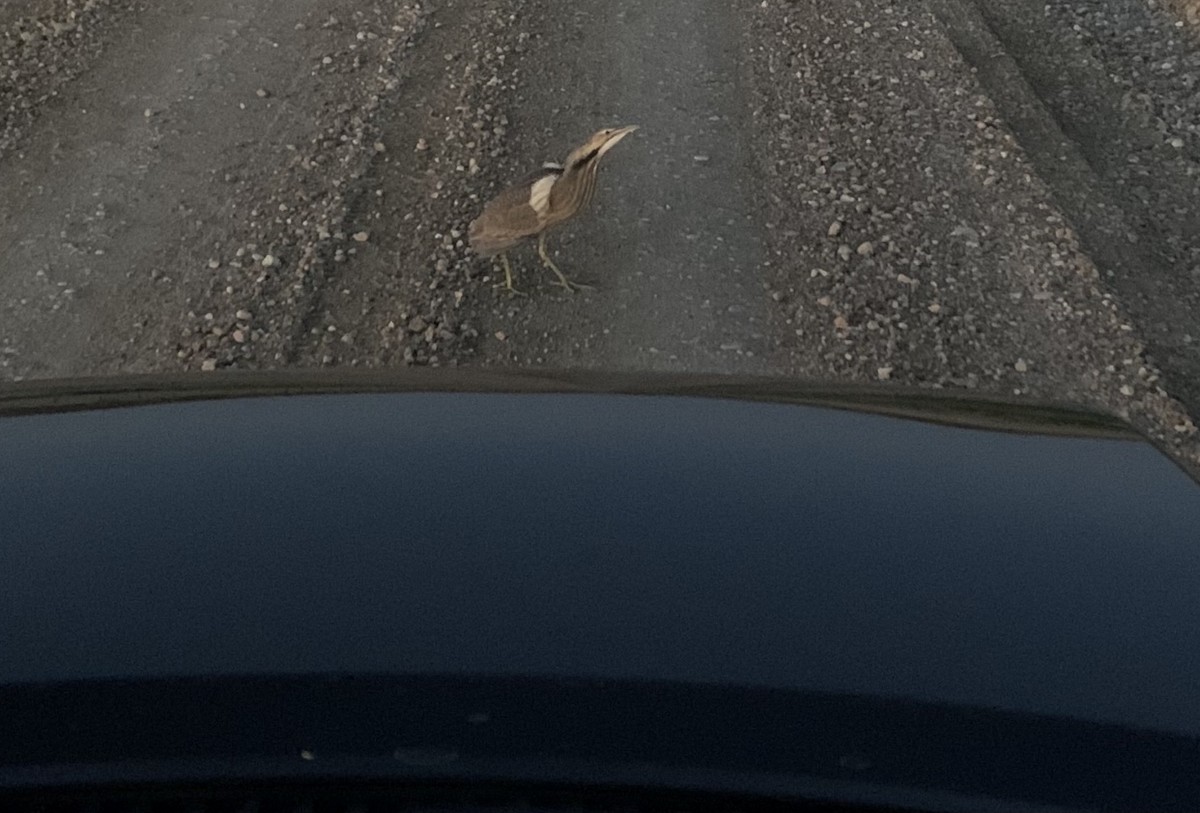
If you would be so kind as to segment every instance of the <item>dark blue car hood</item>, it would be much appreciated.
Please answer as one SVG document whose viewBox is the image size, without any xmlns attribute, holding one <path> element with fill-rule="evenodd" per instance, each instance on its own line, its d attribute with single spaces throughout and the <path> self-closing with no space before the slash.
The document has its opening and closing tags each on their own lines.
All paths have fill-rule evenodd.
<svg viewBox="0 0 1200 813">
<path fill-rule="evenodd" d="M 409 379 L 264 377 L 13 387 L 0 409 L 0 707 L 36 729 L 17 709 L 76 708 L 83 685 L 109 706 L 133 702 L 120 686 L 188 686 L 194 699 L 228 679 L 277 699 L 295 690 L 269 682 L 364 675 L 379 680 L 536 682 L 521 686 L 647 686 L 678 714 L 729 704 L 687 693 L 736 690 L 755 715 L 768 714 L 765 697 L 868 703 L 853 713 L 887 728 L 875 707 L 966 710 L 954 724 L 999 743 L 1014 720 L 1045 721 L 1047 742 L 1078 742 L 1069 726 L 1079 724 L 1108 743 L 1154 743 L 1167 751 L 1141 755 L 1164 770 L 1194 754 L 1200 725 L 1200 489 L 1183 471 L 1116 421 L 1081 411 L 941 398 L 927 394 L 695 379 L 624 379 L 589 388 L 586 379 L 423 376 Z M 939 789 L 1066 805 L 1076 798 L 958 782 Z M 22 772 L 79 758 L 47 749 L 0 749 Z M 844 743 L 824 758 L 833 773 L 887 761 Z M 789 736 L 764 719 L 774 741 Z"/>
</svg>

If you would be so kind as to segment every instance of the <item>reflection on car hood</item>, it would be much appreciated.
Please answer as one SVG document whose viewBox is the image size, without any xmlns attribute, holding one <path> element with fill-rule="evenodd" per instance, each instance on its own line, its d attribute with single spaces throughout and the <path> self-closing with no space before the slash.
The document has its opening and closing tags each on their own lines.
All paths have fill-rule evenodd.
<svg viewBox="0 0 1200 813">
<path fill-rule="evenodd" d="M 879 386 L 812 382 L 773 377 L 569 371 L 444 370 L 419 368 L 403 371 L 295 371 L 228 373 L 209 375 L 150 375 L 87 379 L 38 380 L 0 386 L 0 415 L 200 400 L 277 395 L 388 392 L 577 393 L 694 396 L 824 406 L 967 427 L 1042 434 L 1143 439 L 1123 421 L 1091 409 L 1070 405 L 970 395 L 961 392 L 912 388 L 895 385 Z"/>
</svg>

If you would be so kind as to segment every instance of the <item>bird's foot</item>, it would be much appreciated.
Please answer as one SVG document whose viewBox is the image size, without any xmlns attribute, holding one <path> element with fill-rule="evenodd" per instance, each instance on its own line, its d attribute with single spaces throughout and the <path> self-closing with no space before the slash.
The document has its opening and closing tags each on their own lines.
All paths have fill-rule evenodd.
<svg viewBox="0 0 1200 813">
<path fill-rule="evenodd" d="M 582 283 L 576 282 L 567 277 L 547 255 L 543 257 L 544 264 L 556 277 L 554 283 L 571 293 L 586 290 L 595 290 L 594 286 Z"/>
<path fill-rule="evenodd" d="M 582 291 L 592 291 L 597 290 L 595 286 L 588 284 L 577 282 L 564 276 L 552 283 L 563 288 L 570 293 L 574 293 Z"/>
<path fill-rule="evenodd" d="M 494 289 L 505 291 L 511 295 L 516 296 L 528 296 L 528 294 L 516 288 L 509 282 L 500 282 L 493 285 Z"/>
</svg>

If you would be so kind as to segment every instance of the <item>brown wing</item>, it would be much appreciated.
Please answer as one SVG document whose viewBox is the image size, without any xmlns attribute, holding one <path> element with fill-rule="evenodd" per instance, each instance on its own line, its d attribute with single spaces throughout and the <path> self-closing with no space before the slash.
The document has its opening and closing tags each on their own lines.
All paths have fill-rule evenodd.
<svg viewBox="0 0 1200 813">
<path fill-rule="evenodd" d="M 534 187 L 538 182 L 554 178 L 561 174 L 561 169 L 547 167 L 538 170 L 502 192 L 486 205 L 481 215 L 470 224 L 468 238 L 473 251 L 485 256 L 497 253 L 515 245 L 524 239 L 538 234 L 545 225 L 544 213 L 535 208 L 531 200 Z"/>
</svg>

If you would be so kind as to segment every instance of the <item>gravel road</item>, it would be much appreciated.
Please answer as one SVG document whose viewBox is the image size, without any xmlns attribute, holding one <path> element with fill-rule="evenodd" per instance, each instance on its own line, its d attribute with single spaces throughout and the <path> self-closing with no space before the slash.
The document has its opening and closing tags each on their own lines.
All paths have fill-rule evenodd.
<svg viewBox="0 0 1200 813">
<path fill-rule="evenodd" d="M 1188 2 L 984 0 L 663 0 L 438 0 L 179 0 L 8 0 L 0 15 L 0 378 L 303 366 L 506 365 L 748 373 L 897 383 L 1091 404 L 1126 417 L 1197 472 L 1200 461 L 1200 24 Z M 498 268 L 467 251 L 465 227 L 492 193 L 606 125 L 642 125 L 606 157 L 593 210 L 550 238 L 559 265 L 597 289 L 572 296 L 553 286 L 530 249 L 513 254 L 522 298 L 493 290 Z"/>
</svg>

